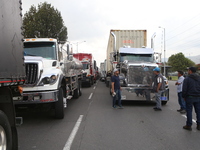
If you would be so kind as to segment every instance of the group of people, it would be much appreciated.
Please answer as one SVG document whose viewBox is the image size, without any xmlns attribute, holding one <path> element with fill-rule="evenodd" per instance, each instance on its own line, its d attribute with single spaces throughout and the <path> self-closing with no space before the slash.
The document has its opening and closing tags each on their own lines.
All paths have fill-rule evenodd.
<svg viewBox="0 0 200 150">
<path fill-rule="evenodd" d="M 192 130 L 192 115 L 193 105 L 195 110 L 196 116 L 197 121 L 196 119 L 197 127 L 196 125 L 197 130 L 200 130 L 200 77 L 196 72 L 196 68 L 191 66 L 188 70 L 188 75 L 185 79 L 183 76 L 183 71 L 178 71 L 178 79 L 176 83 L 175 84 L 177 87 L 178 102 L 181 108 L 177 110 L 177 111 L 181 113 L 186 113 L 187 118 L 186 125 L 182 128 L 188 130 Z M 165 84 L 164 79 L 161 73 L 160 72 L 160 68 L 157 67 L 153 69 L 155 76 L 153 80 L 152 88 L 154 93 L 155 93 L 156 105 L 153 109 L 156 111 L 162 111 L 161 95 L 162 93 L 165 89 Z M 114 69 L 114 74 L 111 79 L 112 91 L 111 90 L 113 97 L 113 108 L 117 108 L 116 101 L 117 96 L 118 98 L 118 104 L 119 108 L 123 108 L 121 102 L 121 89 L 118 69 Z"/>
</svg>

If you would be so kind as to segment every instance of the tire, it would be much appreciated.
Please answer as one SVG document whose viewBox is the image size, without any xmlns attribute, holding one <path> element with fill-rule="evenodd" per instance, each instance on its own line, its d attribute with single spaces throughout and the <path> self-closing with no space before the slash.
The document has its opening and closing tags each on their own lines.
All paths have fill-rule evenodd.
<svg viewBox="0 0 200 150">
<path fill-rule="evenodd" d="M 12 127 L 12 140 L 13 146 L 13 150 L 18 150 L 18 136 L 16 127 Z"/>
<path fill-rule="evenodd" d="M 63 96 L 63 90 L 61 87 L 58 92 L 58 100 L 59 101 L 55 102 L 55 118 L 58 119 L 63 119 L 64 117 L 64 111 Z"/>
<path fill-rule="evenodd" d="M 88 87 L 91 87 L 92 83 L 91 78 L 90 81 L 88 83 Z"/>
<path fill-rule="evenodd" d="M 82 87 L 80 79 L 79 81 L 79 96 L 83 95 L 82 94 Z"/>
<path fill-rule="evenodd" d="M 94 78 L 92 78 L 91 81 L 91 85 L 95 84 L 94 83 Z"/>
<path fill-rule="evenodd" d="M 75 89 L 74 92 L 73 98 L 77 99 L 78 98 L 80 94 L 79 91 L 79 87 Z"/>
<path fill-rule="evenodd" d="M 0 109 L 0 143 L 2 147 L 2 149 L 8 150 L 12 150 L 13 148 L 11 147 L 13 147 L 12 143 L 13 145 L 12 138 L 12 132 L 10 124 L 7 117 L 4 112 L 3 113 Z"/>
</svg>

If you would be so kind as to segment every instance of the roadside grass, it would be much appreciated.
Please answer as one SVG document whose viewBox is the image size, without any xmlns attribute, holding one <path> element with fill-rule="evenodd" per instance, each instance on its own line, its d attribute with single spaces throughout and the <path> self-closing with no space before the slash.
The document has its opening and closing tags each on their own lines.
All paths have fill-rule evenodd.
<svg viewBox="0 0 200 150">
<path fill-rule="evenodd" d="M 171 80 L 178 80 L 178 76 L 170 76 L 171 78 Z"/>
</svg>

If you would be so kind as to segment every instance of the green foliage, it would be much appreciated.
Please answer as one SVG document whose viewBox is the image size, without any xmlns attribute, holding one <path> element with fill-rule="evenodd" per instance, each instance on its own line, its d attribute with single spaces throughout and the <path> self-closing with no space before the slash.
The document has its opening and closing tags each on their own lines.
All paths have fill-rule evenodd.
<svg viewBox="0 0 200 150">
<path fill-rule="evenodd" d="M 179 53 L 177 54 L 171 55 L 168 60 L 168 65 L 172 66 L 171 71 L 176 71 L 180 70 L 184 71 L 187 70 L 187 67 L 194 66 L 195 66 L 195 63 L 191 60 L 185 57 L 183 53 Z"/>
<path fill-rule="evenodd" d="M 59 40 L 60 41 L 66 41 L 67 39 L 67 27 L 65 26 L 60 12 L 52 6 L 46 2 L 42 3 L 40 3 L 37 9 L 33 4 L 31 7 L 28 12 L 25 13 L 23 20 L 23 29 L 24 29 L 23 33 L 25 38 L 31 38 L 35 37 L 42 38 L 55 38 Z"/>
</svg>

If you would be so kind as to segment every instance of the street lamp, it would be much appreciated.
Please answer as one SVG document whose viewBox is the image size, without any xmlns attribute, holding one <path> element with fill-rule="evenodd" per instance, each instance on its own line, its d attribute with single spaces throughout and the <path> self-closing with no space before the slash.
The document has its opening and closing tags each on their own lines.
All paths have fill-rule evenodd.
<svg viewBox="0 0 200 150">
<path fill-rule="evenodd" d="M 166 71 L 165 58 L 165 54 L 166 50 L 165 45 L 165 28 L 159 26 L 159 28 L 162 28 L 164 33 L 163 32 L 164 36 L 163 34 L 164 38 L 163 37 L 164 50 L 164 64 L 163 62 L 164 66 L 164 76 L 166 76 Z"/>
<path fill-rule="evenodd" d="M 77 54 L 78 52 L 78 44 L 85 42 L 87 41 L 81 41 L 83 42 L 79 42 L 75 43 L 77 44 Z"/>
</svg>

